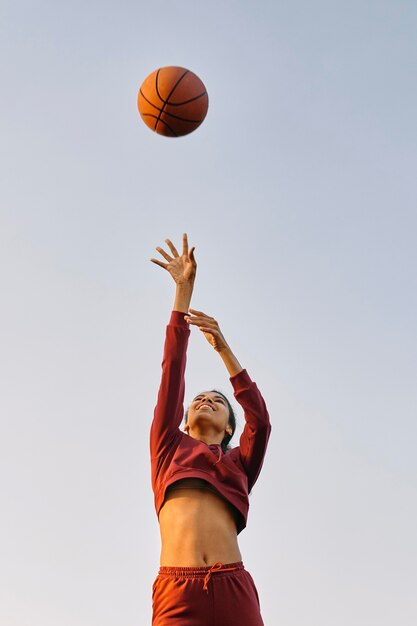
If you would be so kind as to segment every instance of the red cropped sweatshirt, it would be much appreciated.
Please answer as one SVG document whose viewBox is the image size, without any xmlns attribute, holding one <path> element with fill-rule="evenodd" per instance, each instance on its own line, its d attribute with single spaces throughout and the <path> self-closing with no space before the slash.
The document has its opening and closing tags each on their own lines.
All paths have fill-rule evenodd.
<svg viewBox="0 0 417 626">
<path fill-rule="evenodd" d="M 158 517 L 163 504 L 167 487 L 180 479 L 195 477 L 203 479 L 212 485 L 222 497 L 234 507 L 237 512 L 237 530 L 238 534 L 246 526 L 249 504 L 248 495 L 257 479 L 262 466 L 271 429 L 268 413 L 263 399 L 256 385 L 245 370 L 230 378 L 234 391 L 234 396 L 243 409 L 246 424 L 240 438 L 239 446 L 229 450 L 224 454 L 220 445 L 209 445 L 188 435 L 180 429 L 184 414 L 184 403 L 186 354 L 190 330 L 182 312 L 173 311 L 167 328 L 162 367 L 162 376 L 150 434 L 151 472 L 156 512 Z"/>
</svg>

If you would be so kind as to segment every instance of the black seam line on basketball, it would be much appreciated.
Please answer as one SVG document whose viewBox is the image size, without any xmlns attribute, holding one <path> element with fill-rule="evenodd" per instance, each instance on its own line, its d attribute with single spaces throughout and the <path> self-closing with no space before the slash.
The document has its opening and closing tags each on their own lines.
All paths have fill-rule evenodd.
<svg viewBox="0 0 417 626">
<path fill-rule="evenodd" d="M 158 83 L 159 74 L 161 70 L 161 67 L 157 72 L 157 74 L 155 80 L 155 85 L 156 91 L 158 96 L 164 104 L 164 105 L 169 104 L 169 99 L 172 95 L 174 91 L 182 80 L 189 72 L 189 70 L 185 70 L 185 72 L 179 77 L 177 81 L 172 88 L 168 95 L 167 99 L 164 99 L 159 92 Z"/>
<path fill-rule="evenodd" d="M 158 84 L 159 74 L 161 69 L 162 68 L 158 69 L 155 79 L 155 87 L 156 93 L 159 98 L 164 105 L 166 103 L 164 98 L 161 95 L 159 91 Z"/>
<path fill-rule="evenodd" d="M 143 93 L 141 89 L 140 92 L 140 94 L 147 103 L 158 110 L 159 112 L 160 110 L 161 109 L 154 104 L 148 99 L 146 97 Z"/>
<path fill-rule="evenodd" d="M 204 119 L 204 118 L 197 120 L 190 119 L 188 118 L 184 118 L 176 115 L 165 110 L 163 113 L 166 117 L 167 116 L 174 118 L 174 119 L 186 122 L 200 124 Z"/>
<path fill-rule="evenodd" d="M 185 70 L 185 71 L 179 78 L 172 88 L 169 94 L 168 95 L 167 99 L 165 102 L 161 97 L 158 87 L 158 81 L 160 70 L 160 68 L 157 72 L 155 83 L 156 90 L 159 97 L 163 100 L 164 104 L 160 111 L 159 117 L 158 118 L 155 124 L 155 130 L 166 105 L 174 91 L 183 78 L 189 73 L 189 70 Z"/>
<path fill-rule="evenodd" d="M 185 105 L 203 97 L 203 96 L 207 95 L 207 92 L 205 90 L 204 92 L 188 100 L 176 103 L 171 102 L 167 102 L 168 105 L 171 106 L 180 106 Z"/>
<path fill-rule="evenodd" d="M 178 134 L 163 120 L 158 120 L 162 123 L 171 131 L 174 137 L 178 137 Z M 145 117 L 151 117 L 157 119 L 157 116 L 150 114 L 142 114 L 144 118 Z"/>
<path fill-rule="evenodd" d="M 192 124 L 201 124 L 203 120 L 191 120 L 186 118 L 182 118 L 168 113 L 165 110 L 164 115 L 166 116 L 168 115 L 172 117 L 177 120 Z M 157 119 L 157 116 L 153 114 L 149 113 L 141 113 L 142 117 L 151 117 Z M 169 126 L 166 121 L 164 121 L 161 117 L 160 121 L 168 126 Z"/>
</svg>

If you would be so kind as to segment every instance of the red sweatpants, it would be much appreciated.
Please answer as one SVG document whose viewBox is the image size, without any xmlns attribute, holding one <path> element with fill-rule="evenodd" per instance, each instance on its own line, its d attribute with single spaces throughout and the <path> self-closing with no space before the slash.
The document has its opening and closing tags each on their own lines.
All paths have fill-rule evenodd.
<svg viewBox="0 0 417 626">
<path fill-rule="evenodd" d="M 217 563 L 210 567 L 161 567 L 153 586 L 153 615 L 152 626 L 264 626 L 260 612 L 259 599 L 252 577 L 241 562 L 229 564 Z"/>
</svg>

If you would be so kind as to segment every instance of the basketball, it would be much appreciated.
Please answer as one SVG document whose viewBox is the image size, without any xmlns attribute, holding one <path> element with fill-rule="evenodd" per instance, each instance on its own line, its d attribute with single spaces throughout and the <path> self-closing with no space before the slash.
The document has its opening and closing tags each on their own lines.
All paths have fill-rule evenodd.
<svg viewBox="0 0 417 626">
<path fill-rule="evenodd" d="M 143 82 L 138 93 L 138 108 L 142 119 L 148 127 L 159 134 L 169 137 L 176 137 L 186 135 L 198 128 L 205 118 L 208 108 L 208 95 L 204 84 L 196 74 L 182 67 L 170 66 L 160 68 L 151 73 Z"/>
</svg>

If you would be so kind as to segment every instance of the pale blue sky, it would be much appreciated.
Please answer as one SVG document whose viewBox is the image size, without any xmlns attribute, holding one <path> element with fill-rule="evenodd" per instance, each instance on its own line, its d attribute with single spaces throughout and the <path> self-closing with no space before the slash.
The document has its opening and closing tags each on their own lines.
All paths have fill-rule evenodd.
<svg viewBox="0 0 417 626">
<path fill-rule="evenodd" d="M 252 495 L 248 526 L 240 538 L 244 560 L 258 587 L 266 626 L 414 626 L 417 620 L 417 456 L 417 340 L 416 38 L 417 6 L 411 1 L 238 2 L 234 1 L 92 2 L 2 1 L 0 5 L 1 134 L 0 153 L 0 503 L 0 622 L 2 626 L 128 626 L 150 624 L 150 589 L 158 567 L 159 539 L 149 477 L 148 432 L 158 387 L 164 331 L 174 296 L 169 276 L 148 260 L 167 236 L 176 241 L 187 230 L 199 263 L 194 305 L 217 317 L 229 342 L 262 391 L 270 409 L 273 431 L 264 469 Z M 163 65 L 182 65 L 200 75 L 211 97 L 207 118 L 196 132 L 179 140 L 156 136 L 140 120 L 136 107 L 137 90 L 148 73 Z M 187 375 L 187 399 L 209 385 L 231 393 L 228 378 L 217 356 L 196 332 L 191 337 Z"/>
</svg>

